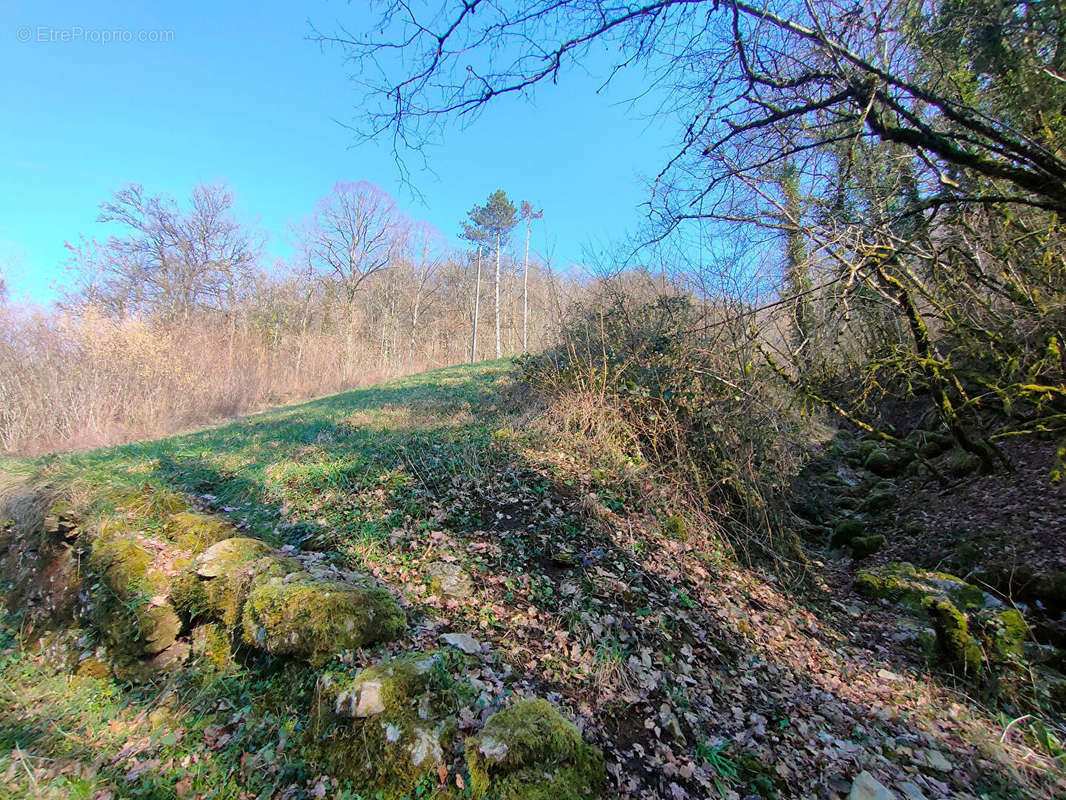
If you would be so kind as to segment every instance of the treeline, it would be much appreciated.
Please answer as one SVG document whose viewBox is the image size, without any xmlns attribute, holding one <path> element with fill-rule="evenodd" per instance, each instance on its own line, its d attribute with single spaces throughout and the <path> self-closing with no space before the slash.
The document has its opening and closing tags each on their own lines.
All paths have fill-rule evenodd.
<svg viewBox="0 0 1066 800">
<path fill-rule="evenodd" d="M 402 212 L 387 193 L 366 183 L 338 183 L 292 231 L 294 255 L 285 263 L 265 264 L 262 234 L 239 221 L 232 192 L 224 185 L 198 185 L 184 205 L 130 185 L 101 206 L 100 220 L 114 226 L 116 233 L 105 241 L 85 239 L 71 246 L 70 281 L 55 311 L 25 311 L 0 303 L 0 445 L 5 451 L 27 453 L 110 443 L 166 433 L 266 406 L 345 389 L 438 366 L 507 355 L 545 346 L 559 312 L 578 286 L 529 253 L 525 239 L 509 247 L 512 232 L 524 218 L 526 234 L 536 216 L 527 202 L 523 218 L 501 190 L 473 209 L 461 228 L 473 247 L 468 251 L 451 249 L 440 232 Z M 488 207 L 494 209 L 493 228 L 486 228 Z"/>
</svg>

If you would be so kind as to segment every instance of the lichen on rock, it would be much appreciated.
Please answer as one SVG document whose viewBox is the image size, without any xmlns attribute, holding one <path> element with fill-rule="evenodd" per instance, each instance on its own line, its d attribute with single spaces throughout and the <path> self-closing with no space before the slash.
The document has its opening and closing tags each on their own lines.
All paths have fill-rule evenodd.
<svg viewBox="0 0 1066 800">
<path fill-rule="evenodd" d="M 332 772 L 351 781 L 369 796 L 392 799 L 408 797 L 424 777 L 434 775 L 458 727 L 454 714 L 458 704 L 456 693 L 458 684 L 450 674 L 446 657 L 437 652 L 417 652 L 390 659 L 363 669 L 353 676 L 345 670 L 327 671 L 320 676 L 317 688 L 317 709 L 313 719 L 311 750 L 317 759 L 328 764 Z"/>
<path fill-rule="evenodd" d="M 948 573 L 919 570 L 907 562 L 892 562 L 873 569 L 859 571 L 855 583 L 858 591 L 871 599 L 885 599 L 903 606 L 919 614 L 926 613 L 925 601 L 929 596 L 945 595 L 960 609 L 984 608 L 998 603 L 993 598 L 974 586 Z"/>
<path fill-rule="evenodd" d="M 343 582 L 315 579 L 305 573 L 260 582 L 255 585 L 244 604 L 242 619 L 242 633 L 244 642 L 274 655 L 284 655 L 306 660 L 313 665 L 321 665 L 339 652 L 397 638 L 406 627 L 406 614 L 387 590 L 352 586 Z"/>
<path fill-rule="evenodd" d="M 932 596 L 924 601 L 925 610 L 933 621 L 939 650 L 945 661 L 968 675 L 976 677 L 982 674 L 984 663 L 984 653 L 978 641 L 970 632 L 967 617 L 946 596 Z"/>
<path fill-rule="evenodd" d="M 585 743 L 578 729 L 544 699 L 523 700 L 489 718 L 481 734 L 466 741 L 466 752 L 471 781 L 471 796 L 477 800 L 489 797 L 500 800 L 589 800 L 600 796 L 607 777 L 601 751 Z"/>
</svg>

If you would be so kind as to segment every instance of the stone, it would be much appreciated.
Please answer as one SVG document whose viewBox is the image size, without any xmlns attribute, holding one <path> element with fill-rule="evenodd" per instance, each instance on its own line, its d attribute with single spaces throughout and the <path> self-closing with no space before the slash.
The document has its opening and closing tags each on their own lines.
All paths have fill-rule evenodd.
<svg viewBox="0 0 1066 800">
<path fill-rule="evenodd" d="M 896 795 L 878 781 L 867 771 L 863 771 L 853 781 L 847 800 L 896 800 Z"/>
<path fill-rule="evenodd" d="M 439 638 L 444 643 L 457 648 L 463 652 L 471 655 L 480 653 L 482 649 L 481 643 L 476 639 L 468 634 L 462 633 L 450 633 L 444 634 Z"/>
<path fill-rule="evenodd" d="M 432 592 L 449 599 L 462 599 L 470 596 L 474 590 L 473 583 L 469 574 L 456 564 L 443 562 L 434 562 L 427 567 L 426 574 Z"/>
<path fill-rule="evenodd" d="M 230 537 L 211 545 L 197 559 L 196 573 L 203 578 L 214 578 L 225 575 L 231 570 L 248 562 L 275 554 L 274 548 L 259 540 L 246 537 Z"/>
<path fill-rule="evenodd" d="M 953 764 L 938 750 L 930 748 L 924 751 L 925 758 L 927 766 L 936 771 L 942 773 L 950 773 L 953 769 Z"/>
<path fill-rule="evenodd" d="M 584 742 L 577 728 L 544 699 L 522 700 L 491 716 L 479 736 L 469 738 L 466 743 L 466 755 L 470 778 L 470 795 L 475 800 L 491 797 L 497 800 L 591 800 L 601 796 L 606 783 L 606 771 L 602 752 Z"/>
<path fill-rule="evenodd" d="M 884 546 L 886 542 L 885 536 L 881 534 L 855 537 L 849 544 L 855 558 L 864 558 L 881 550 Z"/>
<path fill-rule="evenodd" d="M 253 588 L 244 604 L 241 622 L 244 642 L 274 655 L 288 656 L 308 661 L 313 666 L 320 666 L 340 652 L 398 638 L 406 628 L 406 614 L 386 589 L 355 587 L 339 581 L 315 580 L 305 573 L 292 580 L 272 579 Z"/>
<path fill-rule="evenodd" d="M 883 450 L 877 449 L 870 452 L 865 461 L 864 466 L 873 473 L 881 477 L 893 477 L 899 474 L 903 465 L 896 459 Z"/>
<path fill-rule="evenodd" d="M 841 520 L 835 525 L 830 543 L 831 547 L 841 547 L 850 544 L 852 540 L 864 536 L 866 529 L 864 523 L 857 519 L 848 518 Z"/>
<path fill-rule="evenodd" d="M 907 800 L 928 800 L 928 799 L 918 786 L 912 782 L 906 781 L 898 785 Z"/>
</svg>

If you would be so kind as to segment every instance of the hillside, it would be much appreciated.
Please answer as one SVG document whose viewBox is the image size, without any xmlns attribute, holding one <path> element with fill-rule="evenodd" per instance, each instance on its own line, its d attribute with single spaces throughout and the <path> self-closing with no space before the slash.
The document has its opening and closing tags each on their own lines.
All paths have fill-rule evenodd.
<svg viewBox="0 0 1066 800">
<path fill-rule="evenodd" d="M 151 798 L 450 797 L 815 797 L 947 797 L 1063 797 L 1062 749 L 1049 727 L 1022 713 L 1010 717 L 922 657 L 915 640 L 898 637 L 903 612 L 885 600 L 853 591 L 856 562 L 812 549 L 811 562 L 791 581 L 769 567 L 751 567 L 667 501 L 636 463 L 625 472 L 562 430 L 514 378 L 509 361 L 438 370 L 277 410 L 178 437 L 62 456 L 0 462 L 6 498 L 0 552 L 4 609 L 0 659 L 0 795 L 18 797 Z M 842 491 L 809 470 L 805 480 L 837 495 L 812 512 L 816 534 Z M 900 539 L 887 552 L 917 561 L 912 540 Z M 858 463 L 847 488 L 870 477 Z"/>
</svg>

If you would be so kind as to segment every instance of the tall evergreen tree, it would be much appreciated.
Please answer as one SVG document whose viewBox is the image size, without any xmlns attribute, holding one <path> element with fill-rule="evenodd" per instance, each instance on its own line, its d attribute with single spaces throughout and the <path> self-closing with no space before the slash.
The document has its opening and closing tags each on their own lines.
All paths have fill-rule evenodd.
<svg viewBox="0 0 1066 800">
<path fill-rule="evenodd" d="M 517 210 L 502 188 L 489 195 L 485 205 L 476 207 L 469 213 L 470 225 L 495 241 L 496 259 L 494 287 L 495 350 L 497 359 L 502 357 L 500 330 L 500 293 L 502 249 L 506 245 L 510 235 L 517 223 Z"/>
</svg>

